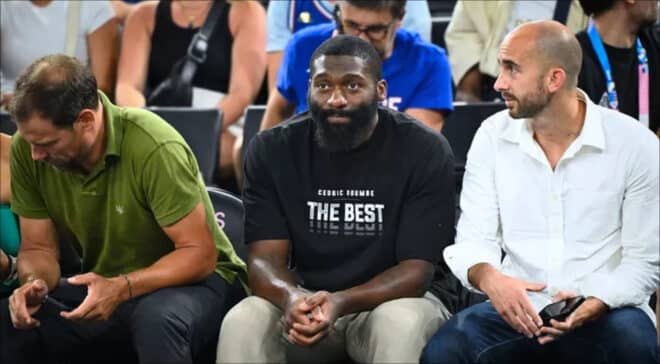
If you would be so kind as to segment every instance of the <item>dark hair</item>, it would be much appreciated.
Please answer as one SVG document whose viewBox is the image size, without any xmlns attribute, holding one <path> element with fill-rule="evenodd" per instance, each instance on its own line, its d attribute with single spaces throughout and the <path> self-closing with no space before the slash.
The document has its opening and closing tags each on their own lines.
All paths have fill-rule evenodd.
<svg viewBox="0 0 660 364">
<path fill-rule="evenodd" d="M 407 0 L 346 0 L 347 3 L 355 7 L 363 9 L 370 9 L 374 10 L 389 9 L 391 14 L 393 18 L 398 19 L 402 19 L 405 13 L 405 6 Z"/>
<path fill-rule="evenodd" d="M 71 128 L 82 109 L 97 109 L 99 99 L 96 80 L 89 68 L 81 63 L 75 58 L 60 54 L 55 54 L 42 57 L 33 62 L 18 78 L 10 106 L 10 110 L 13 119 L 20 123 L 26 121 L 37 112 L 41 117 L 51 120 L 57 128 Z"/>
<path fill-rule="evenodd" d="M 354 56 L 360 58 L 365 61 L 367 71 L 374 79 L 374 83 L 382 79 L 382 59 L 372 44 L 356 36 L 342 35 L 338 35 L 327 40 L 318 47 L 313 54 L 310 61 L 310 68 L 311 74 L 313 74 L 314 64 L 315 60 L 322 56 Z"/>
<path fill-rule="evenodd" d="M 618 0 L 578 0 L 585 14 L 589 16 L 594 15 L 592 16 L 597 16 L 611 9 Z"/>
</svg>

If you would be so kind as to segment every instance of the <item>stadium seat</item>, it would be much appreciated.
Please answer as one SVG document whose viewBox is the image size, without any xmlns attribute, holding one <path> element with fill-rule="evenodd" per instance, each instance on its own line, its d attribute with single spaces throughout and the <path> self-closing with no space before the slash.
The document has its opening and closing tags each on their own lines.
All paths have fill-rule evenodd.
<svg viewBox="0 0 660 364">
<path fill-rule="evenodd" d="M 207 108 L 203 109 L 182 107 L 150 107 L 149 110 L 157 114 L 162 118 L 173 126 L 184 138 L 192 150 L 196 158 L 204 180 L 207 185 L 211 184 L 216 167 L 218 163 L 220 143 L 220 135 L 222 128 L 222 111 L 216 108 Z"/>
<path fill-rule="evenodd" d="M 16 124 L 11 121 L 11 119 L 10 114 L 4 111 L 0 111 L 0 132 L 5 134 L 12 135 L 14 134 L 17 129 Z"/>
<path fill-rule="evenodd" d="M 214 208 L 216 220 L 231 242 L 236 252 L 242 260 L 247 261 L 247 247 L 244 240 L 244 217 L 245 213 L 242 201 L 239 197 L 229 192 L 219 188 L 208 186 L 207 190 Z"/>
<path fill-rule="evenodd" d="M 247 147 L 252 138 L 259 132 L 261 124 L 266 107 L 265 105 L 251 105 L 246 108 L 244 116 L 243 141 L 243 147 L 241 153 L 242 161 Z"/>
</svg>

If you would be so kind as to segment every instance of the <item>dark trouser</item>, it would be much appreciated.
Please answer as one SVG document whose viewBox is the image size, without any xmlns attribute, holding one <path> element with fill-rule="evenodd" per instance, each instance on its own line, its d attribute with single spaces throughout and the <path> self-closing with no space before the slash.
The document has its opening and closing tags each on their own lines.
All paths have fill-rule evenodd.
<svg viewBox="0 0 660 364">
<path fill-rule="evenodd" d="M 639 309 L 631 307 L 612 310 L 601 317 L 546 345 L 541 345 L 534 339 L 529 339 L 513 330 L 497 313 L 490 302 L 484 302 L 461 311 L 444 324 L 428 343 L 422 354 L 421 363 L 481 364 L 486 363 L 550 363 L 647 364 L 658 363 L 660 352 L 653 323 L 645 313 Z"/>
<path fill-rule="evenodd" d="M 14 330 L 9 317 L 7 299 L 0 301 L 0 335 L 1 363 L 93 363 L 104 362 L 177 363 L 214 362 L 218 334 L 222 319 L 231 306 L 245 296 L 238 279 L 231 286 L 215 272 L 202 282 L 193 285 L 165 288 L 121 304 L 108 321 L 95 323 L 85 322 L 77 323 L 61 318 L 52 306 L 46 304 L 34 316 L 42 323 L 38 328 L 27 330 Z M 50 295 L 57 299 L 58 293 L 56 288 Z"/>
</svg>

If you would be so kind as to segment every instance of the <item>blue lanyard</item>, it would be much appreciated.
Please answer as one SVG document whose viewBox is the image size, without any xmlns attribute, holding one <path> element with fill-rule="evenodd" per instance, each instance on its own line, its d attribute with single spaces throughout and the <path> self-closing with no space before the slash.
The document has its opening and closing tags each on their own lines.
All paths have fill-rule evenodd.
<svg viewBox="0 0 660 364">
<path fill-rule="evenodd" d="M 600 36 L 592 20 L 590 22 L 588 32 L 589 37 L 600 64 L 605 74 L 606 80 L 606 88 L 608 96 L 608 106 L 612 109 L 618 109 L 618 98 L 608 58 L 606 53 Z M 636 44 L 637 56 L 640 68 L 640 73 L 643 72 L 648 76 L 648 58 L 639 38 L 636 38 Z M 648 95 L 640 95 L 640 105 L 642 102 L 642 97 L 648 97 Z"/>
</svg>

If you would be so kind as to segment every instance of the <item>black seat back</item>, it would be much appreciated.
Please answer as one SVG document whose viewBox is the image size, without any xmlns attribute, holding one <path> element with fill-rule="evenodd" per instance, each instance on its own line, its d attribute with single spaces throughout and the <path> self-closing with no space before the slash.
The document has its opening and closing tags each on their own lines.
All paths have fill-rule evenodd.
<svg viewBox="0 0 660 364">
<path fill-rule="evenodd" d="M 189 145 L 197 160 L 198 165 L 206 184 L 210 184 L 212 180 L 219 159 L 220 137 L 222 126 L 222 110 L 215 108 L 203 108 L 205 109 L 182 107 L 151 107 L 148 109 L 157 114 L 175 128 L 183 137 Z"/>
<path fill-rule="evenodd" d="M 456 164 L 459 169 L 464 167 L 469 149 L 475 134 L 483 121 L 491 115 L 505 108 L 504 103 L 498 102 L 485 102 L 483 103 L 470 103 L 472 104 L 458 103 L 454 103 L 454 110 L 445 121 L 442 132 L 449 142 L 452 148 L 454 155 Z"/>
<path fill-rule="evenodd" d="M 0 132 L 5 134 L 12 135 L 16 132 L 17 128 L 16 123 L 12 122 L 10 114 L 4 111 L 0 111 Z"/>
<path fill-rule="evenodd" d="M 265 105 L 251 105 L 246 108 L 245 113 L 244 119 L 242 156 L 245 156 L 245 151 L 251 140 L 255 135 L 259 132 L 261 124 L 266 107 Z"/>
<path fill-rule="evenodd" d="M 247 261 L 247 247 L 244 240 L 244 217 L 245 213 L 243 204 L 241 199 L 235 195 L 225 190 L 215 187 L 208 186 L 207 189 L 215 212 L 216 220 L 231 242 L 234 249 L 241 259 Z"/>
</svg>

